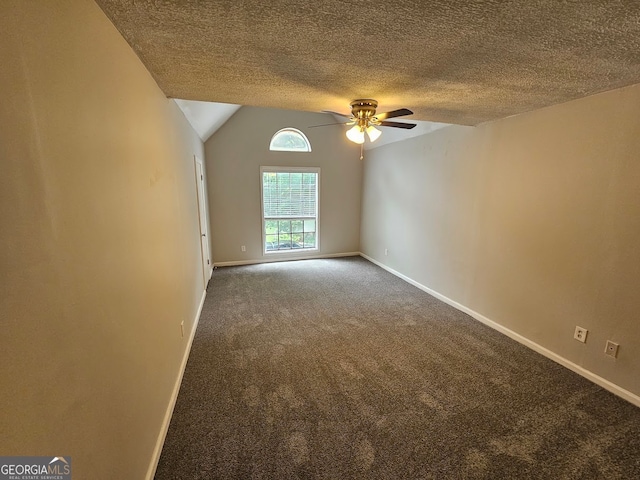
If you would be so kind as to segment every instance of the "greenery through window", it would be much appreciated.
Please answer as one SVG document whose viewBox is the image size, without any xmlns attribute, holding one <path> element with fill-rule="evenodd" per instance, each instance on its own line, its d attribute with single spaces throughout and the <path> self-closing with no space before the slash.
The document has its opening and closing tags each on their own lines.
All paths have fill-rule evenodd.
<svg viewBox="0 0 640 480">
<path fill-rule="evenodd" d="M 300 251 L 318 248 L 318 214 L 319 168 L 261 167 L 262 185 L 263 225 L 264 253 Z"/>
<path fill-rule="evenodd" d="M 284 128 L 275 133 L 272 138 L 270 144 L 270 150 L 275 151 L 288 151 L 307 152 L 311 152 L 311 147 L 309 142 L 305 135 L 299 130 L 292 128 Z"/>
</svg>

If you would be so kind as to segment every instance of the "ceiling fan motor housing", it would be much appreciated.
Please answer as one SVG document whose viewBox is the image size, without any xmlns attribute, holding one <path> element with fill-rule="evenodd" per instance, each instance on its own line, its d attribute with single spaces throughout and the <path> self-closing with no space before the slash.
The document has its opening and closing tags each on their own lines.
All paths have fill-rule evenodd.
<svg viewBox="0 0 640 480">
<path fill-rule="evenodd" d="M 351 102 L 351 106 L 352 116 L 356 119 L 371 119 L 375 114 L 378 103 L 376 100 L 370 99 L 359 99 Z"/>
</svg>

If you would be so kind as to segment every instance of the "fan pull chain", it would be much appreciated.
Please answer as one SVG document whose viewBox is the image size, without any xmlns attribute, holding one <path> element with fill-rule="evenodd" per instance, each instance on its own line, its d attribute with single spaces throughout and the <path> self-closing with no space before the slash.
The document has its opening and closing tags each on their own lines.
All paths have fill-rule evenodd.
<svg viewBox="0 0 640 480">
<path fill-rule="evenodd" d="M 364 157 L 363 156 L 363 144 L 364 143 L 360 144 L 361 148 L 360 159 L 362 161 Z"/>
</svg>

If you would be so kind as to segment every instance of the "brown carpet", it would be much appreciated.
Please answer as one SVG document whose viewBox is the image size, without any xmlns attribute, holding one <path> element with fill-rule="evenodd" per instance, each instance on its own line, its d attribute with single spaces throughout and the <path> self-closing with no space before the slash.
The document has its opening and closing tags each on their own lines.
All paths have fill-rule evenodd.
<svg viewBox="0 0 640 480">
<path fill-rule="evenodd" d="M 640 479 L 640 409 L 439 301 L 360 257 L 353 257 L 222 268 L 214 272 L 155 479 Z"/>
</svg>

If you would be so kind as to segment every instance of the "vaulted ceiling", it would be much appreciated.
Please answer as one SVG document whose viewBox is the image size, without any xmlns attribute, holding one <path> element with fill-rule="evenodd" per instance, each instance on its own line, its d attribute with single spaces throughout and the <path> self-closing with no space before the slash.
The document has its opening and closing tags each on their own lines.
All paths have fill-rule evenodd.
<svg viewBox="0 0 640 480">
<path fill-rule="evenodd" d="M 471 125 L 540 108 L 627 85 L 640 83 L 640 3 L 636 0 L 597 1 L 521 0 L 396 0 L 387 2 L 364 0 L 281 0 L 259 1 L 238 0 L 133 2 L 129 0 L 96 0 L 140 58 L 168 97 L 310 111 L 331 110 L 348 113 L 350 101 L 357 98 L 376 98 L 380 104 L 379 112 L 407 106 L 416 113 L 411 119 Z"/>
</svg>

